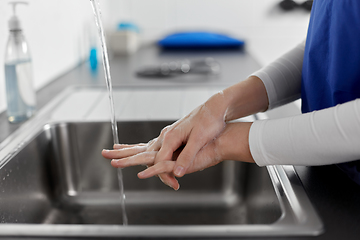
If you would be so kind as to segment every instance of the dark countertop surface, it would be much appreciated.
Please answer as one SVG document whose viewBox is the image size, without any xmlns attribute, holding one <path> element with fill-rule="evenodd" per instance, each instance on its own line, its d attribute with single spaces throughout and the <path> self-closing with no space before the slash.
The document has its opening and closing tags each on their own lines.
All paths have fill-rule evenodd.
<svg viewBox="0 0 360 240">
<path fill-rule="evenodd" d="M 141 48 L 139 52 L 134 55 L 125 57 L 115 57 L 110 59 L 111 65 L 112 80 L 114 86 L 128 86 L 132 87 L 143 86 L 195 86 L 210 85 L 227 87 L 238 81 L 242 80 L 260 67 L 256 60 L 243 50 L 231 51 L 203 51 L 165 52 L 151 46 Z M 356 239 L 360 239 L 360 186 L 354 183 L 343 173 L 335 166 L 325 166 L 309 167 L 297 166 L 295 168 L 302 183 L 310 199 L 324 224 L 324 231 L 321 235 L 313 237 L 277 237 L 271 239 L 314 239 L 319 240 Z M 218 76 L 185 76 L 172 79 L 141 79 L 135 76 L 135 71 L 141 66 L 159 64 L 159 63 L 177 60 L 188 59 L 198 59 L 205 57 L 212 57 L 218 61 L 222 67 L 222 73 Z M 102 67 L 99 62 L 99 69 L 97 73 L 91 73 L 90 69 L 87 63 L 80 65 L 63 75 L 59 77 L 37 92 L 37 105 L 38 109 L 42 108 L 51 99 L 67 87 L 76 85 L 93 86 L 105 86 L 105 82 Z M 4 112 L 0 114 L 0 143 L 22 124 L 12 124 L 8 123 L 6 113 Z M 264 238 L 254 238 L 257 239 L 266 239 Z"/>
</svg>

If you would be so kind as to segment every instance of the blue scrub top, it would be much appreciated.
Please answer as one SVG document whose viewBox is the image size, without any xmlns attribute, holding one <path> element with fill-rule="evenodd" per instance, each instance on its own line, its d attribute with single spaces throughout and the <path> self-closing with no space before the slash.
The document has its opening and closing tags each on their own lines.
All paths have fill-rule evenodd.
<svg viewBox="0 0 360 240">
<path fill-rule="evenodd" d="M 302 73 L 302 112 L 304 113 L 335 106 L 355 99 L 360 97 L 360 0 L 315 0 L 313 4 L 306 43 Z M 360 161 L 356 161 L 349 163 L 337 164 L 351 179 L 360 184 Z"/>
</svg>

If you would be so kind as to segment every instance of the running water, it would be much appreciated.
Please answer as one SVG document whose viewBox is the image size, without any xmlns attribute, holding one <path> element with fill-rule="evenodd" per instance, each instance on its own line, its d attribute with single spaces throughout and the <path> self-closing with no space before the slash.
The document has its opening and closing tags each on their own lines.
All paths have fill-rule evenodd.
<svg viewBox="0 0 360 240">
<path fill-rule="evenodd" d="M 101 13 L 99 4 L 98 0 L 90 0 L 93 10 L 95 17 L 95 21 L 98 28 L 99 36 L 102 48 L 103 68 L 104 66 L 105 77 L 110 103 L 111 119 L 113 138 L 114 144 L 119 144 L 119 140 L 118 136 L 117 125 L 115 115 L 114 104 L 112 90 L 112 86 L 109 61 L 107 52 L 107 48 L 105 39 L 105 35 L 101 19 Z M 128 224 L 126 212 L 125 207 L 125 198 L 123 182 L 122 170 L 118 167 L 118 177 L 120 193 L 120 201 L 122 210 L 123 226 Z"/>
</svg>

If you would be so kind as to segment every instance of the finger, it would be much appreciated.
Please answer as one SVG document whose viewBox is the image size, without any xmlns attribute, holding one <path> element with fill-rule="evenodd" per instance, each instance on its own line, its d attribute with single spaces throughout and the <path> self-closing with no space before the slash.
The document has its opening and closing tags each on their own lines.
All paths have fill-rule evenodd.
<svg viewBox="0 0 360 240">
<path fill-rule="evenodd" d="M 148 168 L 142 172 L 138 173 L 138 178 L 143 179 L 148 178 L 154 176 L 159 176 L 160 180 L 165 184 L 169 186 L 175 190 L 178 190 L 180 186 L 178 182 L 175 178 L 173 174 L 169 174 L 169 172 L 171 172 L 173 168 L 174 162 L 170 161 L 164 161 L 166 162 L 161 162 L 153 166 Z"/>
<path fill-rule="evenodd" d="M 173 172 L 176 177 L 180 177 L 184 176 L 187 171 L 187 170 L 192 163 L 196 155 L 204 145 L 205 144 L 201 141 L 194 140 L 194 138 L 190 138 L 184 148 L 179 155 L 175 163 L 174 167 Z"/>
<path fill-rule="evenodd" d="M 153 165 L 153 163 L 157 153 L 156 151 L 147 152 L 149 151 L 145 152 L 143 152 L 133 156 L 127 158 L 119 159 L 114 159 L 111 161 L 111 165 L 114 167 L 119 168 L 123 168 L 132 166 L 143 165 Z"/>
<path fill-rule="evenodd" d="M 144 143 L 140 143 L 138 144 L 115 144 L 113 145 L 113 149 L 121 149 L 128 148 L 136 146 L 143 146 L 148 145 Z"/>
<path fill-rule="evenodd" d="M 138 172 L 138 177 L 142 179 L 143 179 L 155 176 L 160 174 L 167 173 L 172 173 L 175 163 L 174 161 L 162 161 L 150 167 L 139 173 Z M 163 179 L 164 181 L 164 176 Z"/>
<path fill-rule="evenodd" d="M 171 160 L 173 156 L 173 153 L 180 147 L 181 147 L 186 140 L 187 137 L 191 131 L 187 128 L 183 128 L 179 126 L 168 131 L 164 136 L 163 140 L 162 145 L 158 153 L 156 158 L 155 163 L 162 161 Z"/>
<path fill-rule="evenodd" d="M 161 145 L 161 140 L 160 138 L 156 138 L 151 140 L 150 140 L 147 145 L 148 146 L 148 150 L 151 151 L 158 151 L 160 149 Z"/>
<path fill-rule="evenodd" d="M 173 174 L 167 174 L 163 173 L 165 174 L 160 174 L 158 175 L 161 181 L 166 185 L 172 188 L 177 191 L 180 187 L 179 183 L 178 182 L 174 176 Z"/>
<path fill-rule="evenodd" d="M 138 154 L 147 150 L 147 146 L 145 145 L 136 145 L 131 147 L 113 150 L 108 150 L 104 149 L 102 152 L 102 154 L 105 158 L 112 159 L 119 159 L 124 158 Z"/>
</svg>

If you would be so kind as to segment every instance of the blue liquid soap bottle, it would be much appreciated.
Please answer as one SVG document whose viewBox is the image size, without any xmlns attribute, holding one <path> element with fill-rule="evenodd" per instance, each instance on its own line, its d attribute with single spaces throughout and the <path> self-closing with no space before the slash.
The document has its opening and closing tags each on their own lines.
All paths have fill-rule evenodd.
<svg viewBox="0 0 360 240">
<path fill-rule="evenodd" d="M 5 60 L 5 77 L 6 87 L 8 120 L 13 123 L 17 123 L 25 120 L 31 117 L 35 113 L 36 99 L 35 92 L 33 87 L 33 83 L 32 60 L 30 54 L 29 48 L 22 31 L 20 21 L 16 14 L 16 8 L 17 4 L 28 4 L 23 1 L 13 1 L 8 4 L 12 4 L 13 10 L 13 15 L 8 22 L 10 33 L 6 47 Z"/>
</svg>

